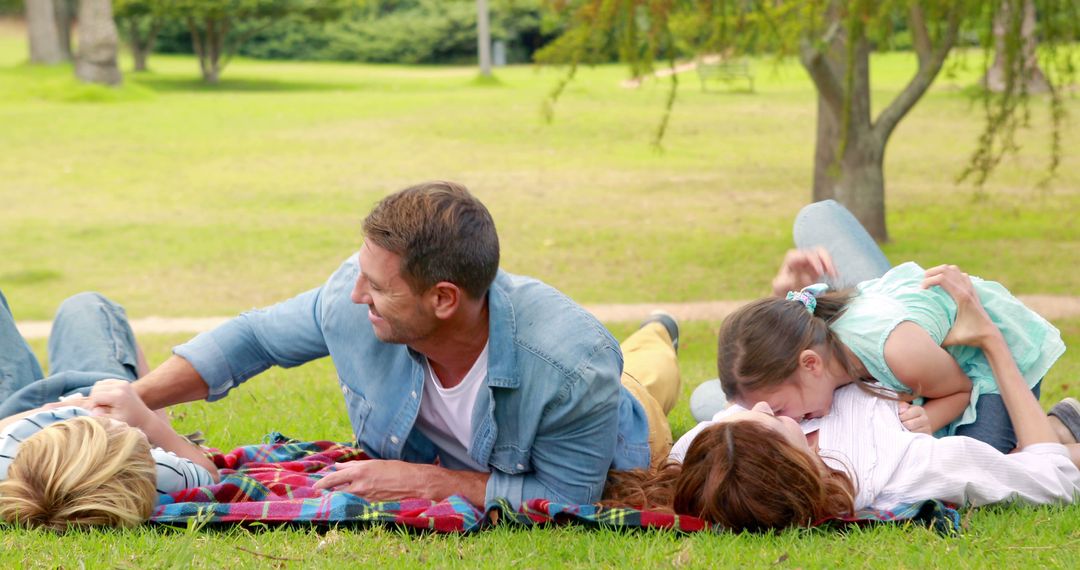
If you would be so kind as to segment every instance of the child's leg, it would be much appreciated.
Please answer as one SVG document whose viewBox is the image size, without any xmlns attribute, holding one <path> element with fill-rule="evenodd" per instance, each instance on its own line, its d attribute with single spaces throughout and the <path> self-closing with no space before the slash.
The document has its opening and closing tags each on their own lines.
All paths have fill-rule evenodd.
<svg viewBox="0 0 1080 570">
<path fill-rule="evenodd" d="M 42 370 L 38 361 L 29 346 L 16 328 L 14 318 L 4 295 L 0 291 L 0 403 L 7 399 L 10 395 L 27 385 L 43 377 Z"/>
<path fill-rule="evenodd" d="M 862 281 L 879 277 L 892 267 L 877 244 L 850 212 L 834 200 L 826 200 L 805 206 L 796 217 L 793 230 L 795 244 L 800 250 L 823 246 L 830 254 L 839 275 L 833 283 L 830 279 L 829 286 L 840 289 L 851 287 Z"/>
<path fill-rule="evenodd" d="M 138 349 L 124 309 L 98 293 L 80 293 L 64 301 L 58 310 L 49 340 L 50 375 L 65 372 L 100 372 L 117 379 L 135 380 L 138 376 Z"/>
</svg>

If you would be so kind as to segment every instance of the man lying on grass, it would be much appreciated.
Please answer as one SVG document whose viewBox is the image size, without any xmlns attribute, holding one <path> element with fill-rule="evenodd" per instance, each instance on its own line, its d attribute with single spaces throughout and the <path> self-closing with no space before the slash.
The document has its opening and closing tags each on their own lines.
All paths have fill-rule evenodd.
<svg viewBox="0 0 1080 570">
<path fill-rule="evenodd" d="M 174 356 L 133 385 L 152 409 L 201 398 L 212 401 L 225 397 L 234 387 L 273 366 L 292 367 L 328 355 L 333 358 L 357 445 L 375 459 L 353 462 L 321 480 L 318 487 L 348 491 L 374 501 L 415 497 L 441 500 L 456 493 L 479 505 L 500 496 L 516 505 L 531 497 L 566 503 L 589 503 L 599 501 L 608 468 L 644 468 L 670 448 L 670 436 L 650 442 L 650 432 L 670 434 L 664 417 L 677 398 L 679 382 L 671 338 L 658 323 L 637 343 L 654 347 L 634 354 L 666 353 L 671 365 L 649 385 L 629 379 L 622 385 L 623 358 L 619 345 L 591 315 L 556 290 L 536 280 L 499 271 L 499 241 L 489 211 L 462 186 L 451 182 L 430 182 L 385 197 L 363 221 L 364 241 L 358 253 L 345 261 L 322 286 L 265 309 L 251 311 L 174 349 Z M 651 361 L 641 368 L 659 370 Z M 627 371 L 637 366 L 628 357 Z"/>
</svg>

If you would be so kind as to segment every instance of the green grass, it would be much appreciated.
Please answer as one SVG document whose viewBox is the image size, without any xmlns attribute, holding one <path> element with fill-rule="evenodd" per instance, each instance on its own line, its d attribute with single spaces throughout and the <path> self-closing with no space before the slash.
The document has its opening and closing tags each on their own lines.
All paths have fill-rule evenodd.
<svg viewBox="0 0 1080 570">
<path fill-rule="evenodd" d="M 562 71 L 521 67 L 498 70 L 497 82 L 477 81 L 475 69 L 235 61 L 217 87 L 203 86 L 192 58 L 154 56 L 149 75 L 129 74 L 119 90 L 78 85 L 67 67 L 41 69 L 25 66 L 25 39 L 0 29 L 0 282 L 19 319 L 47 319 L 61 298 L 81 290 L 98 289 L 124 304 L 132 315 L 194 316 L 236 313 L 318 285 L 358 245 L 360 220 L 377 198 L 421 179 L 444 178 L 465 182 L 489 205 L 498 223 L 506 269 L 543 278 L 582 302 L 643 302 L 746 298 L 761 294 L 790 240 L 790 220 L 809 197 L 815 104 L 811 85 L 795 65 L 759 65 L 756 93 L 700 92 L 694 76 L 685 76 L 662 154 L 649 147 L 666 92 L 661 84 L 629 92 L 616 86 L 626 72 L 614 65 L 583 70 L 567 90 L 550 125 L 541 121 L 539 105 Z M 1080 510 L 992 508 L 965 514 L 966 532 L 951 539 L 900 525 L 834 532 L 794 531 L 775 536 L 684 536 L 559 528 L 530 532 L 500 529 L 468 537 L 417 535 L 377 527 L 363 532 L 241 529 L 193 533 L 155 528 L 63 536 L 5 529 L 0 535 L 0 566 L 92 567 L 434 565 L 600 566 L 957 567 L 1072 567 L 1080 555 Z M 1074 267 L 1080 251 L 1080 156 L 1068 155 L 1052 190 L 1035 189 L 1046 159 L 1046 117 L 1037 106 L 1022 158 L 1008 161 L 978 200 L 972 188 L 953 184 L 979 132 L 978 111 L 962 93 L 974 74 L 941 79 L 894 135 L 886 157 L 891 243 L 884 248 L 893 261 L 957 262 L 972 273 L 1000 280 L 1018 293 L 1078 293 L 1080 274 Z M 181 405 L 171 412 L 180 430 L 202 429 L 222 449 L 258 440 L 271 430 L 311 439 L 349 439 L 349 429 L 329 359 L 288 371 L 272 370 L 219 403 Z M 685 325 L 680 359 L 685 381 L 683 400 L 670 417 L 677 435 L 694 425 L 684 400 L 696 384 L 715 375 L 715 321 Z M 874 58 L 875 102 L 879 107 L 902 86 L 913 64 L 902 54 Z M 1044 402 L 1079 392 L 1080 357 L 1068 352 L 1046 380 Z M 143 338 L 151 363 L 161 362 L 183 335 Z M 1058 322 L 1071 346 L 1080 342 L 1080 318 Z M 633 323 L 608 323 L 618 337 L 630 333 Z M 1080 147 L 1074 127 L 1065 136 L 1064 148 Z M 1071 96 L 1066 104 L 1076 117 L 1080 104 Z"/>
<path fill-rule="evenodd" d="M 161 568 L 238 566 L 245 567 L 405 566 L 470 567 L 480 566 L 569 567 L 625 566 L 630 567 L 731 567 L 832 568 L 845 565 L 884 568 L 955 567 L 959 568 L 1022 567 L 1072 568 L 1080 552 L 1080 510 L 1076 507 L 997 507 L 963 512 L 964 531 L 957 537 L 943 537 L 921 527 L 898 525 L 849 529 L 845 531 L 797 530 L 772 536 L 728 535 L 681 536 L 662 532 L 626 532 L 566 527 L 527 531 L 499 528 L 469 536 L 422 535 L 379 526 L 360 529 L 235 528 L 199 532 L 151 527 L 128 531 L 96 531 L 59 537 L 50 533 L 8 529 L 0 532 L 0 566 Z M 225 448 L 256 441 L 271 430 L 309 438 L 349 439 L 349 431 L 331 363 L 324 359 L 288 372 L 274 370 L 238 388 L 230 397 L 213 404 L 193 403 L 172 409 L 174 424 L 180 430 L 204 429 L 213 445 Z M 684 324 L 679 361 L 685 378 L 683 399 L 671 415 L 673 431 L 681 433 L 694 425 L 685 401 L 694 386 L 714 374 L 716 323 L 696 322 Z M 1044 400 L 1050 403 L 1066 393 L 1076 394 L 1080 367 L 1080 353 L 1068 352 L 1045 379 Z M 169 347 L 185 339 L 181 336 L 156 336 L 143 339 L 149 360 L 159 362 L 167 356 Z M 1056 323 L 1072 347 L 1080 343 L 1080 318 Z M 611 328 L 620 338 L 633 330 L 632 323 L 612 323 Z M 34 341 L 33 348 L 44 357 L 44 341 Z M 274 413 L 297 408 L 312 413 Z"/>
</svg>

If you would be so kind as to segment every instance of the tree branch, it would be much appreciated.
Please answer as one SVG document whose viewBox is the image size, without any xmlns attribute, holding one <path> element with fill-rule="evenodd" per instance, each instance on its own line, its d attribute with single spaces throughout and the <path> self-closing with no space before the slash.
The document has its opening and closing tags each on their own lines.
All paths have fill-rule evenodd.
<svg viewBox="0 0 1080 570">
<path fill-rule="evenodd" d="M 188 16 L 187 23 L 192 39 L 193 47 L 200 64 L 200 68 L 205 78 L 206 72 L 205 51 L 198 27 L 195 22 L 194 18 Z"/>
<path fill-rule="evenodd" d="M 874 133 L 882 142 L 886 141 L 899 122 L 913 107 L 925 93 L 941 69 L 946 58 L 955 43 L 960 24 L 962 8 L 958 2 L 952 8 L 949 14 L 946 32 L 928 58 L 920 57 L 919 69 L 906 86 L 880 114 L 874 124 Z"/>
<path fill-rule="evenodd" d="M 828 59 L 826 51 L 836 39 L 836 35 L 840 33 L 841 26 L 839 22 L 833 21 L 820 42 L 827 49 L 819 49 L 807 38 L 803 38 L 800 43 L 800 59 L 815 85 L 819 93 L 832 108 L 840 110 L 843 106 L 844 92 L 840 79 Z"/>
<path fill-rule="evenodd" d="M 222 70 L 229 63 L 239 50 L 242 45 L 259 33 L 266 30 L 276 23 L 272 18 L 262 25 L 254 27 L 250 29 L 228 45 L 225 50 L 225 58 L 221 66 Z"/>
<path fill-rule="evenodd" d="M 918 0 L 914 0 L 911 5 L 910 10 L 910 27 L 912 35 L 913 46 L 922 67 L 932 56 L 932 43 L 930 39 L 921 4 Z"/>
</svg>

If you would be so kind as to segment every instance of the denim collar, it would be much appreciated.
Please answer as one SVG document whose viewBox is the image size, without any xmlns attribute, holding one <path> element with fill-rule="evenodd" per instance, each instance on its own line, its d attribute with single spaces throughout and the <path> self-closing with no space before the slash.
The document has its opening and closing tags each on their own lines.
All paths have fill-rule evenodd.
<svg viewBox="0 0 1080 570">
<path fill-rule="evenodd" d="M 517 374 L 517 356 L 515 348 L 516 330 L 516 322 L 513 305 L 507 292 L 499 284 L 500 278 L 506 279 L 506 274 L 500 269 L 496 279 L 489 288 L 488 297 L 489 321 L 489 341 L 488 386 L 495 388 L 518 389 L 521 381 Z"/>
</svg>

